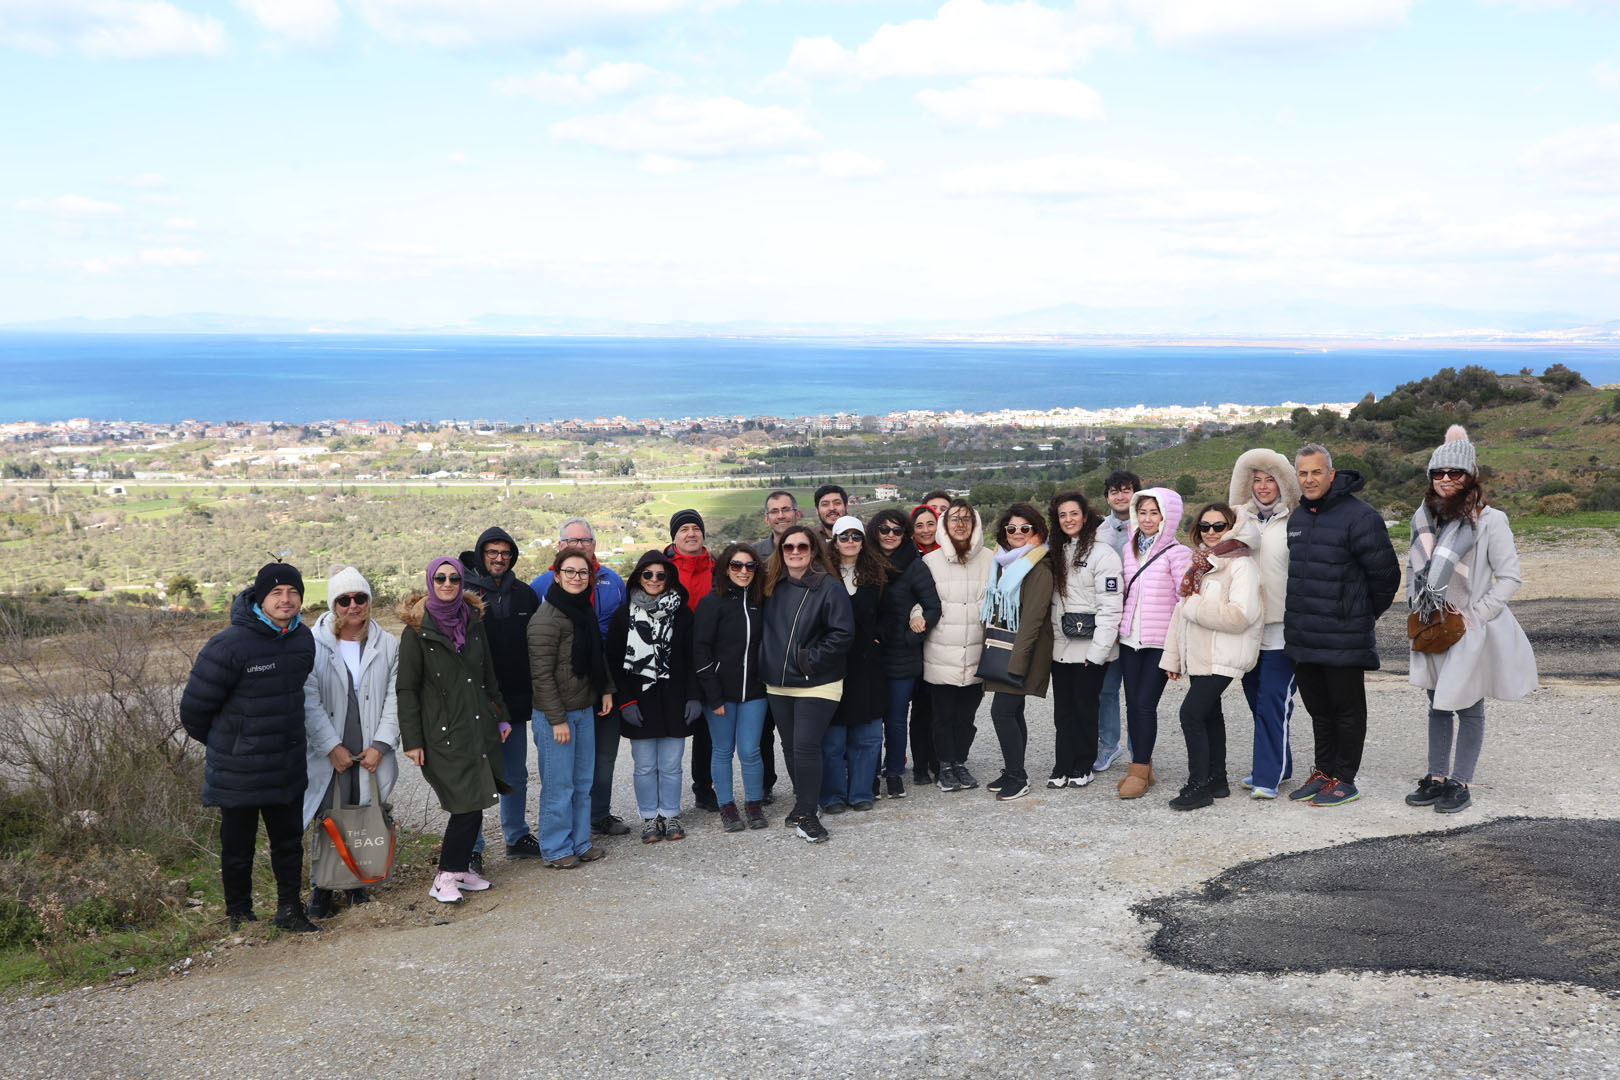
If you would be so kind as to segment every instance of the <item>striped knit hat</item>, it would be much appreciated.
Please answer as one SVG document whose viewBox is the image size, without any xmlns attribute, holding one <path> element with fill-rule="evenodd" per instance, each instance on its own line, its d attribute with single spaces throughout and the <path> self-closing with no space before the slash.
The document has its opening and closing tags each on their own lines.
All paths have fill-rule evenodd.
<svg viewBox="0 0 1620 1080">
<path fill-rule="evenodd" d="M 1452 425 L 1446 433 L 1445 440 L 1432 454 L 1428 464 L 1428 471 L 1444 468 L 1462 468 L 1470 475 L 1477 476 L 1476 452 L 1463 425 Z"/>
</svg>

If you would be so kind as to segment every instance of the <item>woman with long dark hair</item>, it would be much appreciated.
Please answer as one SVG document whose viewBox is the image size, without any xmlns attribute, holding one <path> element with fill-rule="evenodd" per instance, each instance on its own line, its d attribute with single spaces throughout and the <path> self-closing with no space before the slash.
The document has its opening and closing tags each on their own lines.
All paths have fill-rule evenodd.
<svg viewBox="0 0 1620 1080">
<path fill-rule="evenodd" d="M 1008 667 L 1009 683 L 986 679 L 985 686 L 992 694 L 991 715 L 1004 761 L 1002 775 L 986 787 L 1001 801 L 1012 801 L 1030 792 L 1025 757 L 1028 736 L 1025 707 L 1028 697 L 1046 697 L 1054 648 L 1050 630 L 1050 604 L 1053 588 L 1045 518 L 1028 503 L 1015 503 L 1002 513 L 995 525 L 996 548 L 981 605 L 981 618 L 985 625 L 1014 633 Z"/>
<path fill-rule="evenodd" d="M 859 519 L 847 515 L 835 520 L 833 535 L 834 563 L 851 603 L 854 637 L 846 658 L 845 672 L 839 704 L 823 737 L 823 779 L 819 798 L 822 814 L 838 814 L 847 809 L 870 811 L 875 804 L 878 768 L 883 744 L 883 712 L 886 696 L 880 629 L 880 608 L 889 568 L 887 562 L 867 539 Z"/>
<path fill-rule="evenodd" d="M 1470 788 L 1484 736 L 1484 699 L 1517 700 L 1537 688 L 1537 663 L 1527 638 L 1506 603 L 1522 585 L 1518 557 L 1506 514 L 1489 505 L 1479 481 L 1476 452 L 1463 427 L 1454 424 L 1428 462 L 1429 488 L 1412 521 L 1407 590 L 1410 609 L 1424 619 L 1444 618 L 1448 612 L 1462 617 L 1463 636 L 1443 652 L 1410 652 L 1410 682 L 1425 689 L 1428 697 L 1428 768 L 1417 789 L 1406 797 L 1406 803 L 1454 814 L 1471 804 Z"/>
<path fill-rule="evenodd" d="M 936 764 L 929 727 L 919 719 L 916 704 L 927 697 L 915 694 L 922 671 L 923 644 L 927 631 L 940 620 L 940 601 L 931 576 L 912 538 L 909 519 L 897 509 L 880 511 L 868 524 L 868 535 L 889 565 L 879 613 L 885 681 L 883 782 L 890 798 L 905 797 L 904 778 L 908 728 L 908 709 L 912 712 L 911 743 L 915 769 L 927 771 Z"/>
<path fill-rule="evenodd" d="M 952 499 L 945 513 L 942 547 L 924 556 L 924 563 L 933 578 L 941 606 L 941 618 L 925 638 L 923 658 L 924 678 L 933 700 L 934 745 L 939 759 L 939 787 L 946 792 L 978 788 L 977 780 L 965 765 L 976 730 L 974 718 L 985 690 L 976 671 L 984 647 L 985 631 L 980 612 L 994 557 L 983 544 L 983 523 L 967 499 Z"/>
<path fill-rule="evenodd" d="M 761 741 L 768 706 L 760 659 L 763 624 L 761 573 L 762 560 L 753 546 L 734 541 L 721 554 L 715 566 L 712 588 L 697 605 L 694 618 L 693 662 L 712 741 L 711 771 L 720 805 L 721 824 L 727 832 L 746 828 L 762 829 L 767 825 L 763 807 L 764 768 Z M 743 814 L 739 814 L 734 796 L 733 761 L 739 761 L 745 798 Z"/>
<path fill-rule="evenodd" d="M 1117 658 L 1123 582 L 1121 560 L 1110 544 L 1097 541 L 1102 519 L 1078 490 L 1056 494 L 1049 504 L 1049 530 L 1053 538 L 1051 620 L 1053 639 L 1052 691 L 1055 734 L 1054 764 L 1047 782 L 1048 788 L 1084 787 L 1093 780 L 1093 761 L 1098 738 L 1100 691 L 1110 662 Z"/>
</svg>

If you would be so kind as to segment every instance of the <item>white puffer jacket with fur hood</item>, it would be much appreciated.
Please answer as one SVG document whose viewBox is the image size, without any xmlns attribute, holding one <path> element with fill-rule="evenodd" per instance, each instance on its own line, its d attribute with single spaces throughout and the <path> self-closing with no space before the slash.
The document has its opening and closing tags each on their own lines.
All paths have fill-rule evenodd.
<svg viewBox="0 0 1620 1080">
<path fill-rule="evenodd" d="M 1168 672 L 1195 675 L 1223 675 L 1238 679 L 1258 661 L 1262 621 L 1260 572 L 1253 554 L 1211 556 L 1211 568 L 1202 578 L 1199 592 L 1178 601 L 1166 638 L 1160 667 Z M 1252 553 L 1260 542 L 1260 529 L 1246 510 L 1239 509 L 1235 526 L 1228 538 L 1248 544 Z"/>
<path fill-rule="evenodd" d="M 1259 529 L 1260 539 L 1254 556 L 1260 572 L 1261 597 L 1264 610 L 1263 624 L 1280 626 L 1284 617 L 1288 576 L 1289 554 L 1287 531 L 1288 518 L 1299 502 L 1300 490 L 1294 466 L 1281 453 L 1258 447 L 1239 456 L 1232 473 L 1228 500 L 1233 509 L 1244 509 L 1253 517 Z M 1251 491 L 1255 471 L 1267 472 L 1276 480 L 1279 490 L 1277 504 L 1271 517 L 1262 524 L 1259 520 L 1259 506 Z"/>
</svg>

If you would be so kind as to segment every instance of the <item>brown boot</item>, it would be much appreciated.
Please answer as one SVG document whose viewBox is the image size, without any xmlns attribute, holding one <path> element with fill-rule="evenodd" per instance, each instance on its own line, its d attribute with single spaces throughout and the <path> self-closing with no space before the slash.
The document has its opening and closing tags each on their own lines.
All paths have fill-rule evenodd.
<svg viewBox="0 0 1620 1080">
<path fill-rule="evenodd" d="M 1127 775 L 1118 783 L 1118 796 L 1122 799 L 1130 799 L 1139 798 L 1145 795 L 1154 782 L 1150 764 L 1133 764 L 1128 767 Z"/>
</svg>

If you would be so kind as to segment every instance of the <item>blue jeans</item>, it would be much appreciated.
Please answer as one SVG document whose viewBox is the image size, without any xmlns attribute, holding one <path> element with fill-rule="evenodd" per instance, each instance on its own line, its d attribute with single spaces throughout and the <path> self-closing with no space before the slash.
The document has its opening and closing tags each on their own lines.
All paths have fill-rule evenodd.
<svg viewBox="0 0 1620 1080">
<path fill-rule="evenodd" d="M 1098 718 L 1098 750 L 1097 761 L 1101 761 L 1104 756 L 1120 746 L 1121 730 L 1120 693 L 1124 670 L 1122 659 L 1116 658 L 1107 665 L 1104 675 L 1099 699 Z"/>
<path fill-rule="evenodd" d="M 501 746 L 503 780 L 513 789 L 509 794 L 499 796 L 499 810 L 501 826 L 505 842 L 509 846 L 533 831 L 526 822 L 526 810 L 529 774 L 527 760 L 529 730 L 532 726 L 527 719 L 520 719 L 513 723 L 513 729 Z M 486 844 L 481 827 L 474 843 L 474 852 L 482 852 Z"/>
<path fill-rule="evenodd" d="M 865 723 L 850 725 L 829 725 L 822 738 L 823 773 L 819 801 L 823 807 L 839 803 L 872 802 L 875 781 L 884 732 L 883 721 L 880 717 Z"/>
<path fill-rule="evenodd" d="M 705 710 L 712 741 L 711 770 L 716 797 L 721 806 L 735 803 L 732 764 L 734 752 L 739 762 L 746 802 L 759 802 L 763 800 L 764 772 L 761 743 L 768 702 L 764 697 L 748 702 L 724 702 L 724 715 Z"/>
<path fill-rule="evenodd" d="M 883 728 L 883 774 L 890 776 L 902 776 L 905 771 L 907 743 L 907 717 L 918 680 L 914 678 L 898 679 L 887 679 L 887 696 L 885 710 L 882 718 Z"/>
<path fill-rule="evenodd" d="M 1242 687 L 1254 719 L 1252 782 L 1257 786 L 1273 790 L 1293 775 L 1290 739 L 1295 681 L 1293 665 L 1282 649 L 1260 651 L 1257 664 L 1242 677 Z"/>
<path fill-rule="evenodd" d="M 538 710 L 532 711 L 532 724 L 536 733 L 541 781 L 538 839 L 543 857 L 550 860 L 583 853 L 591 847 L 590 790 L 593 777 L 595 728 L 593 710 L 589 707 L 566 712 L 566 724 L 570 737 L 567 744 L 557 744 L 547 716 Z"/>
<path fill-rule="evenodd" d="M 671 818 L 679 816 L 683 782 L 683 764 L 685 740 L 680 738 L 629 739 L 634 764 L 633 785 L 638 805 L 639 816 L 644 820 L 660 817 Z"/>
</svg>

